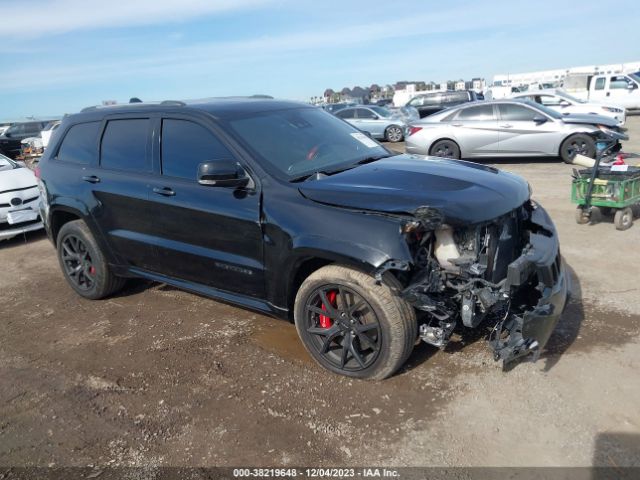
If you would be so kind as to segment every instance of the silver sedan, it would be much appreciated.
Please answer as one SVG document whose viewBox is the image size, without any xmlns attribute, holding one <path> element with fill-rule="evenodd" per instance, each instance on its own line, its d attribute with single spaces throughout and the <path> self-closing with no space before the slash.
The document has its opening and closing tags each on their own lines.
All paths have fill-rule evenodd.
<svg viewBox="0 0 640 480">
<path fill-rule="evenodd" d="M 336 116 L 343 119 L 357 128 L 368 133 L 374 138 L 384 140 L 391 142 L 399 142 L 404 139 L 405 133 L 407 127 L 405 117 L 401 113 L 393 112 L 385 107 L 373 106 L 357 106 L 343 109 L 335 113 Z"/>
<path fill-rule="evenodd" d="M 569 164 L 577 153 L 594 158 L 596 145 L 592 137 L 585 134 L 601 130 L 618 131 L 617 120 L 599 115 L 563 115 L 546 107 L 528 101 L 514 100 L 500 100 L 468 103 L 463 106 L 445 110 L 410 125 L 406 140 L 406 151 L 410 153 L 455 158 L 560 156 Z"/>
</svg>

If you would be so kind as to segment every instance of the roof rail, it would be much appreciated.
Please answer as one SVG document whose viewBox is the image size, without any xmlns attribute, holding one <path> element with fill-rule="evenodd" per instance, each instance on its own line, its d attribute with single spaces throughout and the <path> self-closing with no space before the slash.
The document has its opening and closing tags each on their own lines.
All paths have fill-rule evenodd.
<svg viewBox="0 0 640 480">
<path fill-rule="evenodd" d="M 107 105 L 95 105 L 86 107 L 81 109 L 81 113 L 102 109 L 123 107 L 130 106 L 142 106 L 146 107 L 153 106 L 186 106 L 186 103 L 181 101 L 175 100 L 166 100 L 158 102 L 141 102 L 127 103 Z"/>
</svg>

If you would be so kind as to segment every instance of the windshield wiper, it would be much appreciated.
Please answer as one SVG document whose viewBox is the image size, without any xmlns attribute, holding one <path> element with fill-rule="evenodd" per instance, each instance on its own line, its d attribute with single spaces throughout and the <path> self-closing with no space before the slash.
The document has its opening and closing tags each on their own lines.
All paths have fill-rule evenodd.
<svg viewBox="0 0 640 480">
<path fill-rule="evenodd" d="M 381 155 L 373 156 L 366 157 L 356 162 L 354 165 L 361 165 L 374 162 L 384 158 L 386 158 L 397 155 L 398 154 L 389 154 L 385 155 Z"/>
<path fill-rule="evenodd" d="M 375 161 L 393 156 L 399 155 L 399 153 L 392 153 L 390 154 L 381 155 L 366 157 L 361 159 L 356 162 L 345 167 L 333 170 L 321 170 L 305 174 L 289 179 L 289 182 L 295 183 L 304 181 L 312 177 L 320 175 L 325 175 L 327 176 L 346 171 L 355 168 L 356 166 L 374 162 Z"/>
</svg>

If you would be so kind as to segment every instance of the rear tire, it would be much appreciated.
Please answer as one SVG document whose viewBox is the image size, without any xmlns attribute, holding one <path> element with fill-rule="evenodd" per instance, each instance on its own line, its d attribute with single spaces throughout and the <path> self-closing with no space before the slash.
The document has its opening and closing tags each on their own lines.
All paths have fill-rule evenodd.
<svg viewBox="0 0 640 480">
<path fill-rule="evenodd" d="M 633 210 L 629 207 L 625 207 L 627 208 L 620 209 L 615 212 L 614 222 L 616 229 L 621 231 L 629 229 L 633 224 Z"/>
<path fill-rule="evenodd" d="M 410 355 L 417 337 L 417 323 L 414 309 L 394 292 L 400 285 L 390 273 L 386 273 L 380 286 L 370 275 L 344 266 L 330 265 L 313 272 L 304 282 L 297 293 L 294 308 L 295 325 L 302 342 L 309 353 L 321 366 L 335 373 L 357 378 L 376 380 L 387 378 L 397 371 Z"/>
<path fill-rule="evenodd" d="M 451 140 L 445 139 L 436 142 L 431 148 L 429 152 L 429 155 L 438 157 L 456 159 L 460 159 L 461 155 L 460 149 L 456 143 Z"/>
<path fill-rule="evenodd" d="M 385 133 L 385 138 L 388 142 L 395 143 L 400 142 L 404 140 L 404 136 L 402 128 L 396 125 L 391 125 L 386 128 Z"/>
<path fill-rule="evenodd" d="M 571 164 L 576 154 L 581 154 L 591 158 L 595 158 L 596 150 L 595 141 L 589 136 L 585 134 L 573 134 L 563 141 L 560 148 L 560 155 L 563 161 L 568 164 Z"/>
<path fill-rule="evenodd" d="M 88 299 L 100 299 L 112 294 L 124 287 L 126 280 L 113 274 L 105 258 L 87 225 L 81 219 L 65 223 L 60 230 L 56 240 L 58 259 L 65 278 L 71 287 L 81 296 Z"/>
</svg>

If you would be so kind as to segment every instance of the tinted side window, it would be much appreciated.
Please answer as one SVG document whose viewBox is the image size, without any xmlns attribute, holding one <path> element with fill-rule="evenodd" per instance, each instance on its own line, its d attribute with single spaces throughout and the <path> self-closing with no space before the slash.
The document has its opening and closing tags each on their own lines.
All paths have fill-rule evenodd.
<svg viewBox="0 0 640 480">
<path fill-rule="evenodd" d="M 78 124 L 71 127 L 66 134 L 62 142 L 59 150 L 56 159 L 62 161 L 81 164 L 89 164 L 97 154 L 97 137 L 100 126 L 100 122 L 92 122 L 90 123 Z"/>
<path fill-rule="evenodd" d="M 376 114 L 375 114 L 369 110 L 365 109 L 357 109 L 357 117 L 363 119 L 372 119 L 376 118 Z"/>
<path fill-rule="evenodd" d="M 475 120 L 479 121 L 486 120 L 494 120 L 493 105 L 478 105 L 461 110 L 457 118 L 463 120 Z"/>
<path fill-rule="evenodd" d="M 350 119 L 355 118 L 355 109 L 349 109 L 347 110 L 342 110 L 338 111 L 335 115 L 340 118 L 346 119 Z"/>
<path fill-rule="evenodd" d="M 233 155 L 228 150 L 213 134 L 202 126 L 191 121 L 172 119 L 163 119 L 162 126 L 161 153 L 162 157 L 162 174 L 166 175 L 193 180 L 197 179 L 197 169 L 199 164 L 208 161 L 219 159 L 233 159 Z"/>
<path fill-rule="evenodd" d="M 116 169 L 132 171 L 151 171 L 150 159 L 147 158 L 147 148 L 149 127 L 150 119 L 123 119 L 121 120 L 112 120 L 108 121 L 102 140 L 101 149 L 101 159 L 100 163 L 102 167 Z"/>
<path fill-rule="evenodd" d="M 596 79 L 595 90 L 603 90 L 605 87 L 605 78 L 603 77 Z"/>
<path fill-rule="evenodd" d="M 534 110 L 527 108 L 523 106 L 511 104 L 503 104 L 499 105 L 500 115 L 502 120 L 513 121 L 532 121 L 534 117 L 538 115 Z"/>
<path fill-rule="evenodd" d="M 467 92 L 465 91 L 460 91 L 456 92 L 451 92 L 446 94 L 446 99 L 447 103 L 460 103 L 469 101 L 469 96 Z"/>
</svg>

